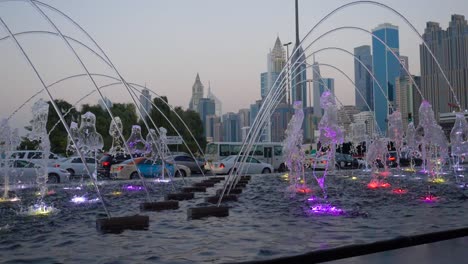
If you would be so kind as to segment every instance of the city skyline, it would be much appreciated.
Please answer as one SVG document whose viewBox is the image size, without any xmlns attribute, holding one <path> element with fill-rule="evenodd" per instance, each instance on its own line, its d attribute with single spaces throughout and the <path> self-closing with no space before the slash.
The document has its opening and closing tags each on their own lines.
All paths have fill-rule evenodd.
<svg viewBox="0 0 468 264">
<path fill-rule="evenodd" d="M 264 21 L 257 16 L 263 2 L 242 2 L 220 4 L 215 1 L 204 1 L 195 3 L 185 2 L 184 8 L 176 8 L 177 4 L 161 1 L 143 1 L 134 6 L 125 1 L 112 1 L 112 12 L 104 14 L 110 2 L 82 1 L 78 4 L 58 1 L 45 1 L 61 10 L 74 19 L 93 36 L 105 51 L 127 81 L 145 84 L 160 95 L 167 96 L 170 104 L 186 108 L 191 96 L 194 75 L 199 72 L 210 85 L 213 92 L 224 104 L 224 112 L 236 112 L 242 108 L 246 108 L 260 98 L 258 75 L 265 70 L 265 51 L 271 49 L 271 45 L 278 36 L 284 44 L 294 40 L 294 2 L 267 1 L 272 10 Z M 370 30 L 379 24 L 388 22 L 399 26 L 401 38 L 406 40 L 400 43 L 400 53 L 409 56 L 411 74 L 419 75 L 419 41 L 403 22 L 388 11 L 369 6 L 359 8 L 353 7 L 337 15 L 313 35 L 316 36 L 334 27 L 352 24 Z M 2 89 L 12 89 L 13 98 L 2 101 L 1 111 L 8 114 L 41 88 L 32 73 L 11 44 L 4 41 L 0 44 L 4 54 L 8 48 L 0 73 Z M 463 1 L 453 1 L 441 7 L 436 1 L 381 1 L 406 15 L 422 35 L 427 21 L 438 22 L 442 28 L 447 28 L 449 19 L 452 14 L 468 15 L 468 5 Z M 1 3 L 0 15 L 10 24 L 15 32 L 47 27 L 44 23 L 32 24 L 34 16 L 28 8 L 18 4 Z M 343 3 L 339 1 L 332 1 L 316 6 L 306 1 L 299 1 L 300 35 L 302 39 L 319 19 Z M 48 68 L 57 69 L 53 63 L 60 62 L 61 54 L 66 52 L 66 48 L 62 47 L 55 50 L 53 55 L 37 54 L 32 57 L 39 65 L 48 83 L 61 77 L 81 71 L 70 55 L 63 73 L 58 75 L 49 72 Z M 354 47 L 371 44 L 370 35 L 346 32 L 337 34 L 316 47 L 339 46 L 352 52 Z M 345 104 L 354 104 L 354 87 L 333 70 L 322 68 L 323 75 L 335 79 L 336 95 Z M 66 83 L 54 93 L 57 98 L 71 98 L 71 103 L 93 89 L 87 80 Z M 354 60 L 338 52 L 324 52 L 316 55 L 317 61 L 334 64 L 353 76 Z M 104 93 L 112 102 L 131 101 L 122 87 L 118 93 Z M 48 44 L 59 45 L 59 43 L 48 39 L 35 42 L 38 47 Z M 91 67 L 97 71 L 112 72 L 97 63 Z M 138 16 L 121 19 L 127 12 L 139 13 Z M 355 12 L 363 9 L 370 10 L 364 18 Z M 412 12 L 424 3 L 427 12 Z M 351 42 L 341 45 L 342 40 L 354 36 Z M 26 45 L 29 51 L 37 51 L 37 47 Z M 225 14 L 226 7 L 231 8 L 233 14 Z M 37 36 L 21 39 L 36 40 Z M 98 96 L 89 99 L 97 103 Z M 244 23 L 252 28 L 243 27 Z M 24 112 L 30 112 L 27 106 Z M 20 113 L 19 118 L 26 116 Z M 2 37 L 6 34 L 1 30 Z M 192 23 L 185 23 L 191 19 Z"/>
</svg>

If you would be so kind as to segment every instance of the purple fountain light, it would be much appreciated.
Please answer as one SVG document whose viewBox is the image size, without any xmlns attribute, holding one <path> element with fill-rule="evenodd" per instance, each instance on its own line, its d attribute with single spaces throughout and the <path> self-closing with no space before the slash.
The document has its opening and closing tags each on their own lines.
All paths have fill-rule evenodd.
<svg viewBox="0 0 468 264">
<path fill-rule="evenodd" d="M 141 191 L 146 189 L 142 186 L 136 185 L 127 185 L 123 187 L 124 190 L 129 191 Z"/>
<path fill-rule="evenodd" d="M 329 215 L 336 216 L 343 215 L 345 214 L 344 210 L 341 209 L 335 206 L 333 206 L 329 204 L 318 204 L 310 207 L 309 213 L 316 215 Z"/>
</svg>

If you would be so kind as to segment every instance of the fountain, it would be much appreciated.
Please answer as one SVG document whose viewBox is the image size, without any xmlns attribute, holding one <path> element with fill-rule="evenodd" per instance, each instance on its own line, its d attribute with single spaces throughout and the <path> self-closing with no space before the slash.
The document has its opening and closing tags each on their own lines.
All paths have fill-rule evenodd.
<svg viewBox="0 0 468 264">
<path fill-rule="evenodd" d="M 140 157 L 145 155 L 148 151 L 148 146 L 146 142 L 143 138 L 141 132 L 141 127 L 138 125 L 133 125 L 132 127 L 131 134 L 128 139 L 127 142 L 131 156 Z"/>
<path fill-rule="evenodd" d="M 454 161 L 453 165 L 454 172 L 457 176 L 461 170 L 462 172 L 464 168 L 460 164 L 460 156 L 468 156 L 468 123 L 465 118 L 463 113 L 457 113 L 455 122 L 450 134 L 451 152 L 452 157 Z"/>
<path fill-rule="evenodd" d="M 368 187 L 372 189 L 381 188 L 386 188 L 391 186 L 387 181 L 387 178 L 390 174 L 386 163 L 386 159 L 388 155 L 388 149 L 387 147 L 388 143 L 386 138 L 375 138 L 368 148 L 366 157 L 367 163 L 371 164 L 372 172 L 372 178 L 368 186 Z M 381 167 L 384 169 L 381 171 Z"/>
<path fill-rule="evenodd" d="M 15 151 L 20 144 L 20 139 L 18 133 L 18 129 L 11 130 L 7 119 L 2 119 L 0 123 L 0 175 L 3 175 L 4 179 L 4 192 L 2 197 L 0 197 L 0 202 L 14 202 L 19 201 L 19 198 L 11 193 L 10 192 L 10 174 L 14 174 L 13 165 L 14 160 L 11 159 L 10 155 L 11 155 L 10 151 Z"/>
<path fill-rule="evenodd" d="M 317 176 L 314 171 L 314 175 L 319 185 L 322 190 L 325 200 L 327 197 L 325 181 L 328 171 L 329 170 L 335 170 L 335 160 L 336 144 L 342 144 L 344 139 L 344 135 L 342 131 L 338 125 L 338 110 L 336 105 L 335 98 L 329 89 L 321 94 L 320 101 L 320 105 L 324 110 L 324 114 L 321 119 L 318 126 L 320 133 L 319 139 L 320 145 L 322 150 L 326 150 L 327 161 L 327 166 L 324 173 L 321 177 Z"/>
<path fill-rule="evenodd" d="M 123 125 L 121 120 L 120 117 L 116 116 L 111 122 L 109 129 L 109 134 L 112 138 L 112 145 L 109 151 L 110 154 L 114 156 L 118 154 L 120 154 L 124 153 L 123 143 L 122 142 L 119 133 L 119 131 L 123 131 Z"/>
<path fill-rule="evenodd" d="M 421 146 L 421 151 L 423 162 L 423 167 L 422 172 L 430 175 L 432 179 L 437 181 L 441 176 L 441 172 L 442 166 L 448 158 L 448 143 L 441 128 L 436 122 L 432 108 L 429 102 L 423 101 L 419 109 L 420 122 L 416 128 L 415 139 L 417 144 Z"/>
<path fill-rule="evenodd" d="M 285 163 L 289 170 L 288 174 L 290 185 L 290 190 L 294 192 L 300 192 L 307 193 L 311 191 L 307 186 L 304 170 L 305 154 L 302 148 L 303 132 L 301 128 L 304 118 L 304 114 L 301 101 L 297 101 L 293 103 L 295 112 L 288 124 L 285 134 L 286 137 L 283 144 L 284 145 L 283 150 Z"/>
</svg>

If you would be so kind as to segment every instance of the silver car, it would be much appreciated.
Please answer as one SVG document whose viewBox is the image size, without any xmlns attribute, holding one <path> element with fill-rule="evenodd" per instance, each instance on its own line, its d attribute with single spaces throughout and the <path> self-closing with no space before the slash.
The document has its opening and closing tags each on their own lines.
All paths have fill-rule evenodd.
<svg viewBox="0 0 468 264">
<path fill-rule="evenodd" d="M 9 162 L 14 165 L 10 169 L 10 183 L 13 184 L 19 183 L 26 184 L 32 183 L 33 185 L 36 181 L 37 175 L 36 169 L 42 165 L 24 160 L 15 160 Z M 69 182 L 70 173 L 63 169 L 55 168 L 56 167 L 47 166 L 48 176 L 48 183 L 62 183 Z"/>
<path fill-rule="evenodd" d="M 176 164 L 180 164 L 189 167 L 192 173 L 201 173 L 200 169 L 203 169 L 205 164 L 204 163 L 204 162 L 199 161 L 190 156 L 186 155 L 175 155 L 169 159 L 170 161 L 174 160 Z"/>
</svg>

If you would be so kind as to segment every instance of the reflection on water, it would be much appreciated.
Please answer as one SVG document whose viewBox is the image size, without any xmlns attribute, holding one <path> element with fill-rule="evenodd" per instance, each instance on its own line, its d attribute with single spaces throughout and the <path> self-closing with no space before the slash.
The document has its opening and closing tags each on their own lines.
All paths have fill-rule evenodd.
<svg viewBox="0 0 468 264">
<path fill-rule="evenodd" d="M 0 203 L 0 253 L 3 261 L 12 263 L 21 261 L 33 263 L 71 262 L 168 263 L 204 262 L 216 263 L 267 259 L 304 253 L 310 251 L 356 243 L 363 243 L 392 238 L 400 235 L 425 233 L 468 226 L 468 191 L 452 181 L 448 176 L 444 182 L 429 182 L 424 176 L 388 177 L 389 188 L 368 189 L 369 176 L 361 175 L 356 171 L 344 171 L 328 177 L 328 200 L 324 201 L 313 197 L 322 197 L 320 188 L 311 182 L 311 193 L 305 194 L 287 192 L 288 183 L 278 175 L 255 175 L 244 191 L 239 197 L 239 201 L 231 203 L 230 217 L 224 218 L 210 218 L 199 220 L 187 220 L 187 208 L 205 205 L 204 197 L 211 196 L 221 187 L 222 182 L 205 193 L 196 193 L 196 198 L 188 201 L 180 201 L 180 209 L 160 212 L 144 212 L 151 217 L 148 231 L 126 231 L 120 234 L 101 234 L 95 230 L 95 217 L 102 217 L 104 213 L 99 203 L 71 203 L 72 198 L 85 195 L 92 200 L 95 196 L 91 187 L 78 188 L 74 185 L 56 185 L 52 187 L 56 193 L 45 198 L 46 203 L 60 209 L 60 213 L 38 217 L 18 215 L 24 209 L 36 202 L 35 189 L 16 189 L 21 201 L 14 203 Z M 106 181 L 100 185 L 106 203 L 113 216 L 139 214 L 139 203 L 145 201 L 145 192 L 125 189 L 129 186 L 139 186 L 139 183 L 130 181 L 120 182 Z M 182 188 L 182 180 L 169 183 L 148 182 L 148 189 L 155 200 L 161 200 L 173 187 Z M 325 205 L 330 210 L 340 212 L 336 214 L 310 214 L 318 205 Z M 427 195 L 438 197 L 434 202 L 424 202 Z"/>
</svg>

